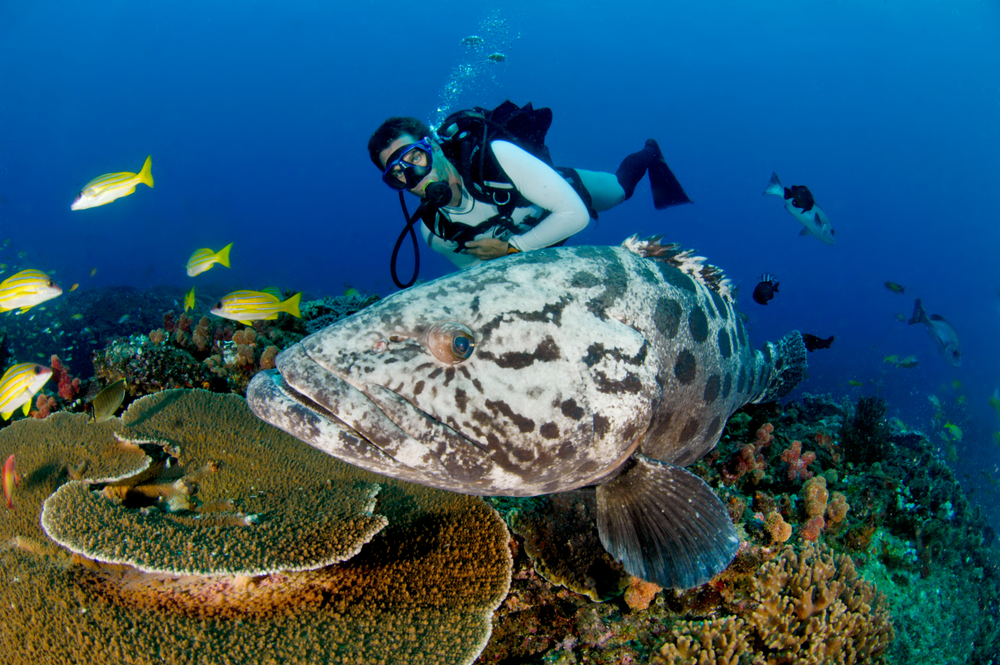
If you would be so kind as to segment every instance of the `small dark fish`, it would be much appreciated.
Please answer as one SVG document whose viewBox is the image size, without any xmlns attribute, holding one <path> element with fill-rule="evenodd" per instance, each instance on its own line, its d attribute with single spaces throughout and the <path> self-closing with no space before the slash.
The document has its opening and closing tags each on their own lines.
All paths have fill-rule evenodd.
<svg viewBox="0 0 1000 665">
<path fill-rule="evenodd" d="M 111 418 L 123 402 L 126 384 L 125 380 L 121 379 L 104 388 L 101 392 L 97 394 L 91 403 L 91 411 L 93 422 L 98 423 L 103 422 Z"/>
<path fill-rule="evenodd" d="M 829 348 L 832 344 L 834 340 L 834 336 L 824 339 L 812 334 L 803 333 L 803 338 L 807 351 L 811 352 L 816 350 Z"/>
<path fill-rule="evenodd" d="M 755 288 L 752 295 L 754 301 L 762 305 L 766 305 L 774 296 L 778 291 L 779 282 L 770 274 L 765 273 L 760 277 L 760 281 Z"/>
<path fill-rule="evenodd" d="M 905 287 L 897 283 L 891 281 L 887 281 L 883 283 L 887 289 L 897 294 L 904 294 L 905 290 Z"/>
</svg>

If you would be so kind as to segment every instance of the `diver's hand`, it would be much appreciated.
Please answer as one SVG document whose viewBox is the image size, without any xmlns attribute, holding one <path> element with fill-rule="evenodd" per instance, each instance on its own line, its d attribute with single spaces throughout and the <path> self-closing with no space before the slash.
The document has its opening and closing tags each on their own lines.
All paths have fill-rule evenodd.
<svg viewBox="0 0 1000 665">
<path fill-rule="evenodd" d="M 470 254 L 482 260 L 489 260 L 508 255 L 508 242 L 493 238 L 489 238 L 481 240 L 476 240 L 466 243 L 466 253 Z"/>
</svg>

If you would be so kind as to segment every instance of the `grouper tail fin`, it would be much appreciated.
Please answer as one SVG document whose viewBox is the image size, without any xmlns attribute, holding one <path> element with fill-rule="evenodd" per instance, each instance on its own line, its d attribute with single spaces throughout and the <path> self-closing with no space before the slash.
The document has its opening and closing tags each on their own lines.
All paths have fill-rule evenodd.
<svg viewBox="0 0 1000 665">
<path fill-rule="evenodd" d="M 758 403 L 773 401 L 784 397 L 805 378 L 807 366 L 807 349 L 801 333 L 793 330 L 776 343 L 767 342 L 763 349 L 764 359 L 771 363 L 770 377 L 761 396 L 752 401 Z"/>
<path fill-rule="evenodd" d="M 687 589 L 703 584 L 725 569 L 734 558 L 739 546 L 739 538 L 726 508 L 705 482 L 682 468 L 636 454 L 627 463 L 627 470 L 608 482 L 597 487 L 597 520 L 600 539 L 606 550 L 621 563 L 630 574 L 665 588 Z"/>
</svg>

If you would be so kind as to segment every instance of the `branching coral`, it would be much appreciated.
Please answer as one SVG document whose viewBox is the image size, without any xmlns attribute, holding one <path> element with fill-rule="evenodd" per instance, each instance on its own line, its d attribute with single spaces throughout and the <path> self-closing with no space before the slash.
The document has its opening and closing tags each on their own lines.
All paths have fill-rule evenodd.
<svg viewBox="0 0 1000 665">
<path fill-rule="evenodd" d="M 672 637 L 649 662 L 661 665 L 678 665 L 692 663 L 775 665 L 790 663 L 816 665 L 884 662 L 885 653 L 895 634 L 882 596 L 871 584 L 859 578 L 851 559 L 845 555 L 836 555 L 822 546 L 808 546 L 799 553 L 788 545 L 779 558 L 765 565 L 756 578 L 753 597 L 756 607 L 750 614 L 702 622 L 686 621 L 674 628 Z"/>
</svg>

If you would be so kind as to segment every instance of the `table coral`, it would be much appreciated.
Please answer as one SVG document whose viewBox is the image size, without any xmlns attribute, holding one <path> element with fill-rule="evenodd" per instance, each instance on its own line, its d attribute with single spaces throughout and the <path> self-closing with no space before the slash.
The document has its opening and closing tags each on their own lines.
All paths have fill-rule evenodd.
<svg viewBox="0 0 1000 665">
<path fill-rule="evenodd" d="M 871 584 L 859 578 L 851 559 L 845 555 L 835 555 L 823 546 L 808 546 L 799 552 L 787 545 L 780 557 L 766 564 L 755 579 L 754 608 L 750 613 L 703 622 L 684 621 L 674 628 L 672 637 L 649 662 L 659 665 L 676 665 L 692 663 L 775 665 L 786 663 L 813 665 L 884 662 L 886 650 L 895 636 L 884 598 Z"/>
<path fill-rule="evenodd" d="M 386 480 L 338 462 L 338 481 L 381 484 L 375 511 L 387 518 L 390 524 L 349 561 L 313 571 L 276 573 L 260 577 L 233 576 L 185 577 L 154 575 L 123 566 L 96 563 L 71 554 L 47 540 L 37 525 L 44 498 L 71 477 L 101 479 L 105 463 L 95 460 L 90 471 L 77 465 L 80 443 L 68 436 L 48 436 L 67 418 L 86 419 L 58 413 L 43 421 L 25 420 L 0 432 L 0 450 L 16 450 L 23 477 L 16 519 L 11 511 L 0 523 L 7 547 L 0 548 L 0 604 L 10 611 L 0 627 L 0 651 L 11 665 L 46 665 L 80 661 L 131 664 L 192 662 L 192 653 L 204 665 L 254 662 L 313 663 L 471 663 L 484 647 L 491 631 L 491 615 L 509 590 L 511 567 L 508 532 L 496 513 L 480 499 Z M 175 454 L 192 456 L 193 467 L 202 471 L 197 497 L 234 484 L 255 485 L 267 474 L 276 485 L 284 467 L 280 463 L 226 480 L 223 473 L 205 470 L 204 458 L 221 458 L 220 470 L 235 462 L 225 438 L 228 427 L 243 433 L 256 420 L 238 397 L 226 396 L 221 405 L 189 391 L 171 391 L 151 410 L 127 411 L 129 434 L 164 440 Z M 254 454 L 262 461 L 306 459 L 316 451 L 292 438 L 280 452 L 259 447 Z M 288 488 L 308 487 L 308 476 L 282 478 Z M 22 449 L 44 451 L 39 457 L 22 456 Z M 123 424 L 115 420 L 92 428 Z"/>
</svg>

